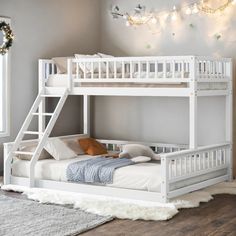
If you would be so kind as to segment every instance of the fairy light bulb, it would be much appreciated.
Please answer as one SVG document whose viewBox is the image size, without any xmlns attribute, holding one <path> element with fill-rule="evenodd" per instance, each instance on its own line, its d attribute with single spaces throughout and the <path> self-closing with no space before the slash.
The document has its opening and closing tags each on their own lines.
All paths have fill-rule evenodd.
<svg viewBox="0 0 236 236">
<path fill-rule="evenodd" d="M 153 24 L 157 24 L 157 20 L 156 17 L 153 17 L 151 20 L 152 25 Z"/>
<path fill-rule="evenodd" d="M 235 5 L 236 5 L 236 0 L 232 0 L 232 4 Z"/>
<path fill-rule="evenodd" d="M 128 21 L 126 21 L 126 26 L 129 27 L 130 26 L 130 22 Z"/>
<path fill-rule="evenodd" d="M 192 11 L 190 7 L 188 7 L 185 12 L 186 15 L 191 15 L 192 13 Z"/>
<path fill-rule="evenodd" d="M 193 7 L 192 12 L 193 14 L 197 14 L 199 12 L 198 5 L 195 3 Z"/>
<path fill-rule="evenodd" d="M 173 7 L 173 12 L 171 16 L 171 20 L 174 21 L 178 20 L 177 19 L 177 15 L 176 6 Z"/>
<path fill-rule="evenodd" d="M 123 15 L 123 19 L 127 20 L 126 19 L 128 18 L 127 15 Z"/>
</svg>

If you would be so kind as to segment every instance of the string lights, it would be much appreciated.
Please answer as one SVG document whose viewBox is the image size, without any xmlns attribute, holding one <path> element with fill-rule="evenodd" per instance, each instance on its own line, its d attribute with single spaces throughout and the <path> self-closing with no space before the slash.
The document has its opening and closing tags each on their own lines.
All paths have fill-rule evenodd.
<svg viewBox="0 0 236 236">
<path fill-rule="evenodd" d="M 199 1 L 195 1 L 188 5 L 180 7 L 173 6 L 173 9 L 170 11 L 161 12 L 147 11 L 145 6 L 139 5 L 135 7 L 133 12 L 129 13 L 128 12 L 122 13 L 117 5 L 112 9 L 111 13 L 114 19 L 123 18 L 125 21 L 126 26 L 132 26 L 137 27 L 142 25 L 146 25 L 149 29 L 152 28 L 151 25 L 156 25 L 161 22 L 169 20 L 169 19 L 174 22 L 180 17 L 178 16 L 184 15 L 188 16 L 197 14 L 201 13 L 210 14 L 215 14 L 219 12 L 223 12 L 223 11 L 231 6 L 236 5 L 236 0 L 228 0 L 224 1 L 221 5 L 214 8 L 209 5 L 209 0 L 203 0 Z"/>
</svg>

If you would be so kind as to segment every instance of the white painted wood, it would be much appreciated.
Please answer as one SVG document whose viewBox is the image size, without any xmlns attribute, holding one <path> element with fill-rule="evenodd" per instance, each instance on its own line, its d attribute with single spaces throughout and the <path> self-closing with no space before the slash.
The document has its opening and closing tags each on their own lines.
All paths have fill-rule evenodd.
<svg viewBox="0 0 236 236">
<path fill-rule="evenodd" d="M 190 192 L 196 191 L 200 189 L 205 188 L 209 186 L 214 185 L 218 183 L 226 181 L 228 179 L 228 175 L 225 175 L 215 178 L 200 182 L 200 183 L 195 184 L 175 190 L 169 192 L 169 197 L 170 199 L 173 198 L 186 194 Z"/>
<path fill-rule="evenodd" d="M 46 80 L 45 75 L 45 64 L 43 60 L 39 60 L 38 63 L 38 69 L 39 67 L 38 74 L 39 80 L 38 89 L 39 94 L 40 92 L 44 93 L 45 89 L 45 84 Z M 43 117 L 43 113 L 45 113 L 45 99 L 42 99 L 40 105 L 39 104 L 38 115 L 38 122 L 39 132 L 42 133 L 44 132 L 45 128 L 46 120 L 44 115 Z M 40 135 L 37 137 L 39 138 L 42 136 Z M 53 66 L 54 68 L 54 64 L 52 64 Z"/>
<path fill-rule="evenodd" d="M 231 78 L 228 84 L 228 87 L 229 93 L 226 97 L 225 112 L 226 116 L 225 125 L 225 131 L 226 141 L 231 143 L 231 147 L 230 150 L 227 150 L 227 156 L 229 163 L 228 173 L 229 177 L 229 181 L 232 181 L 233 177 L 233 152 L 232 148 L 233 134 L 233 93 L 232 83 L 233 77 L 233 70 L 232 61 L 230 61 L 227 65 L 226 70 L 226 74 Z"/>
<path fill-rule="evenodd" d="M 162 202 L 166 203 L 167 202 L 168 202 L 169 183 L 169 162 L 166 158 L 162 158 L 161 161 L 161 178 L 162 176 L 161 182 L 162 180 L 161 185 L 161 192 Z"/>
<path fill-rule="evenodd" d="M 198 112 L 197 105 L 197 89 L 196 74 L 196 70 L 197 62 L 195 57 L 192 57 L 192 62 L 190 66 L 190 91 L 191 89 L 189 100 L 189 123 L 189 147 L 193 149 L 197 148 L 198 143 L 197 140 L 197 110 Z"/>
<path fill-rule="evenodd" d="M 72 69 L 73 67 L 72 63 L 72 59 L 68 59 L 67 61 L 67 65 L 68 79 L 68 89 L 70 92 L 73 88 L 73 73 Z"/>
<path fill-rule="evenodd" d="M 35 165 L 38 160 L 39 157 L 53 128 L 66 100 L 68 95 L 68 90 L 66 89 L 63 94 L 62 94 L 56 107 L 53 113 L 53 115 L 49 121 L 45 130 L 41 137 L 35 150 L 34 154 L 31 159 L 30 164 L 30 177 L 29 175 L 30 181 L 30 187 L 34 187 L 35 181 Z"/>
<path fill-rule="evenodd" d="M 83 98 L 83 115 L 84 133 L 90 135 L 90 96 L 86 95 L 84 95 Z"/>
<path fill-rule="evenodd" d="M 24 136 L 24 132 L 26 131 L 29 126 L 33 116 L 33 112 L 34 114 L 38 108 L 42 98 L 41 97 L 41 93 L 39 93 L 34 103 L 21 128 L 16 138 L 11 150 L 8 155 L 4 162 L 4 183 L 7 184 L 10 182 L 11 163 L 13 158 L 14 152 L 18 149 L 21 142 Z"/>
<path fill-rule="evenodd" d="M 59 182 L 47 180 L 35 180 L 35 187 L 41 188 L 52 189 L 71 192 L 89 194 L 103 196 L 107 196 L 126 199 L 135 200 L 142 200 L 154 202 L 162 202 L 161 194 L 157 192 L 152 192 L 136 190 L 129 189 L 117 188 L 102 186 L 98 186 L 66 182 Z M 29 186 L 29 178 L 15 177 L 12 176 L 11 179 L 12 184 L 24 186 Z"/>
<path fill-rule="evenodd" d="M 52 116 L 54 114 L 52 113 L 41 113 L 42 116 Z M 35 112 L 37 113 L 33 113 L 33 115 L 38 116 L 41 114 L 39 113 Z"/>
<path fill-rule="evenodd" d="M 77 88 L 79 87 L 74 87 L 73 92 L 70 92 L 70 95 L 81 95 L 102 96 L 135 96 L 166 97 L 189 97 L 190 92 L 190 88 L 177 88 L 179 89 L 173 88 L 143 88 L 139 87 L 135 88 L 131 87 L 121 87 L 123 88 L 117 87 L 83 87 Z"/>
<path fill-rule="evenodd" d="M 168 79 L 156 78 L 146 78 L 138 79 L 134 78 L 130 77 L 132 78 L 117 78 L 119 79 L 111 78 L 106 78 L 105 82 L 108 83 L 131 83 L 129 82 L 136 83 L 148 83 L 159 84 L 157 83 L 164 84 L 178 84 L 176 85 L 183 83 L 181 82 L 185 83 L 189 82 L 189 79 L 173 78 Z M 95 79 L 75 79 L 72 81 L 77 82 L 84 82 L 101 83 L 101 79 L 97 78 Z"/>
<path fill-rule="evenodd" d="M 57 106 L 56 107 L 52 117 L 51 118 L 44 132 L 40 133 L 40 131 L 27 131 L 28 128 L 34 116 L 33 114 L 38 110 L 43 98 L 48 95 L 44 94 L 43 93 L 42 95 L 43 91 L 40 92 L 35 101 L 22 127 L 19 132 L 13 145 L 4 163 L 4 179 L 5 177 L 4 182 L 5 184 L 9 183 L 10 180 L 11 164 L 13 157 L 16 154 L 23 154 L 30 155 L 33 153 L 25 152 L 21 152 L 17 151 L 19 148 L 23 138 L 25 134 L 33 134 L 38 135 L 39 139 L 38 144 L 34 153 L 33 154 L 30 164 L 30 186 L 34 186 L 34 166 L 44 146 L 47 139 L 50 134 L 53 127 L 68 95 L 68 91 L 64 89 L 64 93 L 62 94 Z"/>
</svg>

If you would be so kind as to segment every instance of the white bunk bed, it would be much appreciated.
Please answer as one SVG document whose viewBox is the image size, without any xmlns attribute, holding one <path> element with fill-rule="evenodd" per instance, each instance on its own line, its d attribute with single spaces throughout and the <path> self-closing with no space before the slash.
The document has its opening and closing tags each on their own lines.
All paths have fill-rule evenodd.
<svg viewBox="0 0 236 236">
<path fill-rule="evenodd" d="M 67 66 L 67 74 L 58 74 L 56 64 L 51 60 L 39 60 L 39 94 L 28 115 L 14 143 L 5 143 L 4 148 L 4 183 L 34 187 L 49 188 L 77 192 L 151 201 L 167 202 L 171 199 L 186 193 L 200 189 L 232 178 L 232 64 L 231 59 L 193 56 L 175 56 L 171 57 L 136 57 L 77 59 L 68 59 Z M 84 134 L 90 134 L 90 96 L 145 96 L 168 97 L 184 97 L 189 100 L 189 145 L 150 143 L 144 143 L 160 154 L 160 162 L 155 164 L 159 168 L 157 189 L 152 191 L 124 186 L 100 186 L 47 179 L 35 175 L 40 162 L 38 158 L 47 140 L 68 95 L 83 95 L 83 112 Z M 226 141 L 222 143 L 199 147 L 197 141 L 197 101 L 200 96 L 225 96 L 225 108 L 226 114 L 225 133 Z M 33 153 L 22 153 L 33 157 L 28 163 L 28 175 L 17 176 L 12 169 L 14 156 L 23 152 L 18 151 L 20 146 L 37 142 L 37 147 Z M 59 101 L 53 113 L 46 113 L 45 108 L 45 101 L 46 97 L 59 97 Z M 114 140 L 99 140 L 111 150 L 115 150 L 119 147 L 130 142 Z M 39 119 L 39 131 L 28 131 L 28 127 L 31 121 L 36 115 Z M 23 137 L 28 134 L 36 135 L 39 139 L 23 141 Z M 47 125 L 45 121 L 46 116 L 51 117 Z M 77 138 L 76 134 L 66 138 Z M 155 178 L 150 180 L 155 181 Z"/>
</svg>

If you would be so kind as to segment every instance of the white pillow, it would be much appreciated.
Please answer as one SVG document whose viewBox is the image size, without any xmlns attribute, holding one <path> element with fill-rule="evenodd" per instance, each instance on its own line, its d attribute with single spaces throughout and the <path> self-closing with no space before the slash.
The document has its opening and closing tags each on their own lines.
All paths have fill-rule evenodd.
<svg viewBox="0 0 236 236">
<path fill-rule="evenodd" d="M 81 63 L 83 62 L 79 63 L 79 65 L 80 69 L 84 72 L 82 73 L 90 73 L 92 72 L 97 73 L 98 71 L 98 67 L 99 69 L 98 63 L 93 63 L 93 72 L 92 69 L 91 63 Z M 99 55 L 96 54 L 92 55 L 76 54 L 75 53 L 75 58 L 78 59 L 100 58 Z M 103 69 L 103 64 L 101 69 L 102 71 Z"/>
<path fill-rule="evenodd" d="M 74 151 L 77 155 L 83 155 L 84 153 L 84 152 L 81 148 L 78 141 L 74 139 L 67 139 L 63 140 L 62 138 L 62 140 L 67 146 L 69 148 Z"/>
<path fill-rule="evenodd" d="M 50 153 L 53 158 L 59 161 L 60 160 L 64 160 L 73 158 L 77 156 L 75 152 L 68 147 L 63 141 L 58 138 L 53 138 L 48 140 L 45 146 L 45 150 L 49 153 Z"/>
<path fill-rule="evenodd" d="M 122 63 L 120 62 L 116 62 L 116 69 L 118 73 L 121 73 L 122 69 Z M 106 54 L 100 53 L 98 53 L 99 57 L 104 58 L 114 58 L 114 56 Z M 109 69 L 111 73 L 114 73 L 114 63 L 111 63 L 110 61 L 109 65 Z"/>
<path fill-rule="evenodd" d="M 52 58 L 53 62 L 56 64 L 58 72 L 58 74 L 66 74 L 67 72 L 67 59 L 71 59 L 75 57 L 54 57 L 56 58 Z M 76 71 L 76 66 L 74 62 L 73 64 L 72 73 L 74 73 L 75 75 Z"/>
<path fill-rule="evenodd" d="M 152 159 L 150 157 L 144 156 L 137 156 L 139 157 L 135 157 L 130 160 L 136 163 L 143 163 L 148 162 Z"/>
<path fill-rule="evenodd" d="M 144 145 L 138 144 L 127 144 L 122 147 L 122 152 L 120 153 L 120 157 L 126 157 L 128 154 L 132 159 L 133 157 L 144 156 L 149 157 L 153 159 L 154 159 L 156 155 L 150 147 Z"/>
<path fill-rule="evenodd" d="M 81 147 L 80 146 L 79 142 L 78 141 L 79 139 L 88 138 L 89 136 L 90 135 L 82 134 L 81 135 L 74 137 L 69 137 L 71 138 L 67 137 L 66 137 L 60 139 L 72 150 L 78 155 L 82 155 L 85 154 Z"/>
<path fill-rule="evenodd" d="M 20 151 L 25 152 L 34 152 L 37 146 L 35 145 L 31 145 L 27 146 L 24 146 L 20 148 Z M 43 149 L 40 155 L 38 160 L 49 159 L 53 157 L 47 152 L 47 151 Z M 19 154 L 18 154 L 15 156 L 19 159 L 24 160 L 28 160 L 30 161 L 32 157 L 31 155 Z"/>
</svg>

